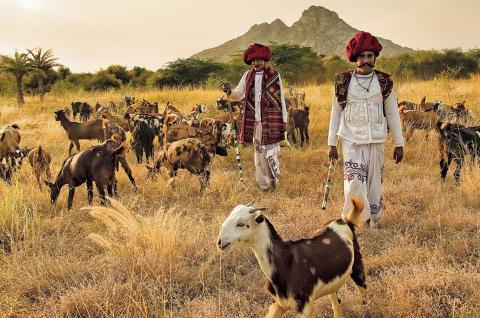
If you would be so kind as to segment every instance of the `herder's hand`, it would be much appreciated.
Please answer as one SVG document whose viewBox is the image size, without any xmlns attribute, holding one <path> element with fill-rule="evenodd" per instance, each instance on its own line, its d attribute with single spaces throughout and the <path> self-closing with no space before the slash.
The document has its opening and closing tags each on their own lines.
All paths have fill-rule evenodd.
<svg viewBox="0 0 480 318">
<path fill-rule="evenodd" d="M 329 151 L 328 155 L 330 160 L 337 160 L 338 158 L 338 154 L 337 147 L 335 146 L 329 146 Z"/>
<path fill-rule="evenodd" d="M 402 161 L 403 157 L 403 147 L 396 147 L 394 148 L 393 159 L 394 159 L 396 164 L 397 164 Z"/>
</svg>

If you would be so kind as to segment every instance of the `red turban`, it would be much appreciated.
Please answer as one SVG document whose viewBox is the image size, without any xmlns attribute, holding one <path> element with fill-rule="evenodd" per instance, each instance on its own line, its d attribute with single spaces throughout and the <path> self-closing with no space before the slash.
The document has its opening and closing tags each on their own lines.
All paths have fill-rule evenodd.
<svg viewBox="0 0 480 318">
<path fill-rule="evenodd" d="M 361 31 L 354 36 L 348 43 L 346 50 L 346 54 L 350 62 L 356 62 L 357 58 L 361 53 L 366 51 L 370 51 L 374 52 L 376 58 L 382 49 L 382 46 L 376 37 L 372 36 L 370 33 Z"/>
<path fill-rule="evenodd" d="M 255 43 L 253 44 L 252 44 L 245 50 L 244 55 L 244 61 L 245 63 L 250 65 L 256 59 L 262 59 L 266 62 L 270 61 L 271 59 L 271 49 L 267 46 L 261 44 Z"/>
</svg>

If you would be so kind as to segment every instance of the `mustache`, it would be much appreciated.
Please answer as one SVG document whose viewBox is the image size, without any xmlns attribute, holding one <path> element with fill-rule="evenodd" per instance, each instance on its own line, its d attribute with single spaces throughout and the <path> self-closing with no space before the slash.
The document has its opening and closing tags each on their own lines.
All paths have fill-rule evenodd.
<svg viewBox="0 0 480 318">
<path fill-rule="evenodd" d="M 365 64 L 364 62 L 361 66 L 360 64 L 360 67 L 366 66 L 370 66 L 368 67 L 374 68 L 374 64 L 371 64 L 367 62 Z"/>
</svg>

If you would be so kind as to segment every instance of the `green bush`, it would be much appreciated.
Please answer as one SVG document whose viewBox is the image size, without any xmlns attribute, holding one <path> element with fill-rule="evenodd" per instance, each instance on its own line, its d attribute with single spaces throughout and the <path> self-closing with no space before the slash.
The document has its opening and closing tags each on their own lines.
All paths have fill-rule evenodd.
<svg viewBox="0 0 480 318">
<path fill-rule="evenodd" d="M 109 74 L 105 72 L 100 72 L 95 75 L 86 83 L 85 88 L 90 91 L 99 90 L 99 91 L 113 89 L 119 89 L 123 83 L 111 74 Z"/>
</svg>

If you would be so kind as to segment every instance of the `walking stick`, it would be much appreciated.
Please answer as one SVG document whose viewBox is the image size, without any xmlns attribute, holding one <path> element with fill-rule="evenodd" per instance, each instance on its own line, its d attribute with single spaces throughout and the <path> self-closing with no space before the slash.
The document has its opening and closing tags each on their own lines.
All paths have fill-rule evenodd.
<svg viewBox="0 0 480 318">
<path fill-rule="evenodd" d="M 230 97 L 227 93 L 227 105 L 230 116 L 230 120 L 233 130 L 233 147 L 235 152 L 238 171 L 239 171 L 240 181 L 242 184 L 244 181 L 243 170 L 241 162 L 240 153 L 238 146 L 237 137 L 237 126 L 234 120 L 232 112 L 232 108 L 231 104 Z"/>
<path fill-rule="evenodd" d="M 324 189 L 323 199 L 322 206 L 322 210 L 326 210 L 327 206 L 328 194 L 329 196 L 330 189 L 332 185 L 331 180 L 332 174 L 335 170 L 336 166 L 336 159 L 330 159 L 330 163 L 328 171 L 326 183 Z"/>
</svg>

